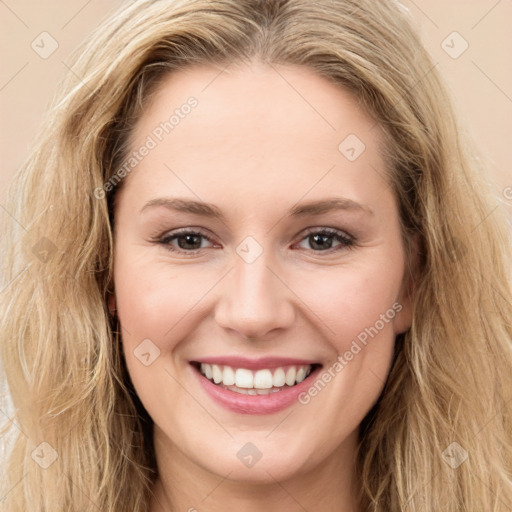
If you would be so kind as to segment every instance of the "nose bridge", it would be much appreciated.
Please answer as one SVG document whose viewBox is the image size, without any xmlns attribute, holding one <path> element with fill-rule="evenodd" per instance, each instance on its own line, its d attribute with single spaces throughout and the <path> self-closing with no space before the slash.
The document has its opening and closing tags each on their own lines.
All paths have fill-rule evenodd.
<svg viewBox="0 0 512 512">
<path fill-rule="evenodd" d="M 268 250 L 265 254 L 261 254 L 258 258 L 253 261 L 246 261 L 241 257 L 235 258 L 235 266 L 232 279 L 233 281 L 233 291 L 241 304 L 246 304 L 247 306 L 256 305 L 260 302 L 267 304 L 276 299 L 275 281 L 276 279 L 274 273 L 270 271 L 271 258 Z"/>
<path fill-rule="evenodd" d="M 270 247 L 264 247 L 251 237 L 247 237 L 244 241 L 237 246 L 236 251 L 233 255 L 233 268 L 226 278 L 223 294 L 216 312 L 217 322 L 222 326 L 236 331 L 245 338 L 258 338 L 277 328 L 283 328 L 292 324 L 294 318 L 293 305 L 290 300 L 289 291 L 282 281 L 276 276 L 275 261 Z"/>
</svg>

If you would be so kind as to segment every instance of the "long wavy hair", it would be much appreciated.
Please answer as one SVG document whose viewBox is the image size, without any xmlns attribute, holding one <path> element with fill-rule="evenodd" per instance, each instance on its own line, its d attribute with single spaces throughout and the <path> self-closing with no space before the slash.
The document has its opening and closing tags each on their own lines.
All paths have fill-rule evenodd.
<svg viewBox="0 0 512 512">
<path fill-rule="evenodd" d="M 390 0 L 136 0 L 123 6 L 91 35 L 74 57 L 72 68 L 46 117 L 33 150 L 18 173 L 8 194 L 4 279 L 6 286 L 2 294 L 0 344 L 5 374 L 16 415 L 6 423 L 12 430 L 13 443 L 8 453 L 0 497 L 0 508 L 11 511 L 145 512 L 157 473 L 152 441 L 152 422 L 136 395 L 125 366 L 116 324 L 108 312 L 107 297 L 112 290 L 113 238 L 112 201 L 122 182 L 105 194 L 96 193 L 116 174 L 127 155 L 130 133 L 163 76 L 198 63 L 222 68 L 231 63 L 259 60 L 271 66 L 285 64 L 304 66 L 351 92 L 385 133 L 384 153 L 389 176 L 399 207 L 404 241 L 410 255 L 417 251 L 412 327 L 396 339 L 394 361 L 382 394 L 361 425 L 357 464 L 363 509 L 374 512 L 406 511 L 485 512 L 511 511 L 512 501 L 512 340 L 511 243 L 504 208 L 493 209 L 499 201 L 468 135 L 459 127 L 443 82 L 400 4 Z"/>
</svg>

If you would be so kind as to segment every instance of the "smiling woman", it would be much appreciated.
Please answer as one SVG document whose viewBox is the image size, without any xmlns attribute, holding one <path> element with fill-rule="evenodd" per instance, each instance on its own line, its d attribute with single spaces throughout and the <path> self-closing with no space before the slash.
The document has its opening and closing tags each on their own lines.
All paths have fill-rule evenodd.
<svg viewBox="0 0 512 512">
<path fill-rule="evenodd" d="M 12 189 L 10 240 L 6 265 L 7 280 L 16 280 L 2 304 L 1 350 L 19 429 L 9 460 L 0 508 L 14 512 L 51 510 L 119 512 L 309 510 L 346 512 L 509 511 L 512 506 L 512 427 L 509 409 L 512 398 L 512 342 L 509 232 L 469 144 L 462 139 L 441 80 L 397 2 L 358 0 L 135 0 L 102 25 L 82 50 L 33 152 Z"/>
</svg>

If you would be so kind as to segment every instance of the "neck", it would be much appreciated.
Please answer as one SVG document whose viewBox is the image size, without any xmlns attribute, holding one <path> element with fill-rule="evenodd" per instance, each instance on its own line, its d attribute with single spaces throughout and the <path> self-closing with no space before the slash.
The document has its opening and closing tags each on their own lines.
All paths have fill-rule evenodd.
<svg viewBox="0 0 512 512">
<path fill-rule="evenodd" d="M 294 473 L 288 477 L 279 480 L 273 477 L 271 467 L 266 471 L 268 478 L 256 482 L 230 479 L 230 473 L 223 476 L 215 474 L 186 457 L 159 429 L 155 428 L 155 448 L 159 476 L 154 486 L 150 512 L 173 512 L 177 511 L 198 512 L 259 512 L 263 510 L 267 512 L 304 512 L 304 510 L 321 510 L 327 512 L 362 512 L 357 500 L 358 482 L 355 473 L 355 450 L 357 439 L 357 432 L 348 438 L 338 450 L 307 471 Z"/>
</svg>

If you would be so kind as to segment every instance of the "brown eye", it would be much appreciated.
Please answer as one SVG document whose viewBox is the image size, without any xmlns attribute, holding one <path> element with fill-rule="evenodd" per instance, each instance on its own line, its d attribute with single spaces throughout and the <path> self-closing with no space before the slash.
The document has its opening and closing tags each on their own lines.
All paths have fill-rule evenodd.
<svg viewBox="0 0 512 512">
<path fill-rule="evenodd" d="M 194 231 L 179 231 L 167 235 L 158 242 L 166 246 L 169 250 L 181 252 L 194 252 L 206 247 L 201 244 L 205 240 L 211 243 L 210 239 L 202 233 Z"/>
<path fill-rule="evenodd" d="M 301 241 L 302 242 L 306 240 L 311 249 L 317 252 L 336 250 L 350 247 L 354 245 L 355 241 L 354 239 L 337 230 L 326 228 L 323 229 L 309 232 Z M 338 244 L 333 246 L 336 241 Z"/>
</svg>

